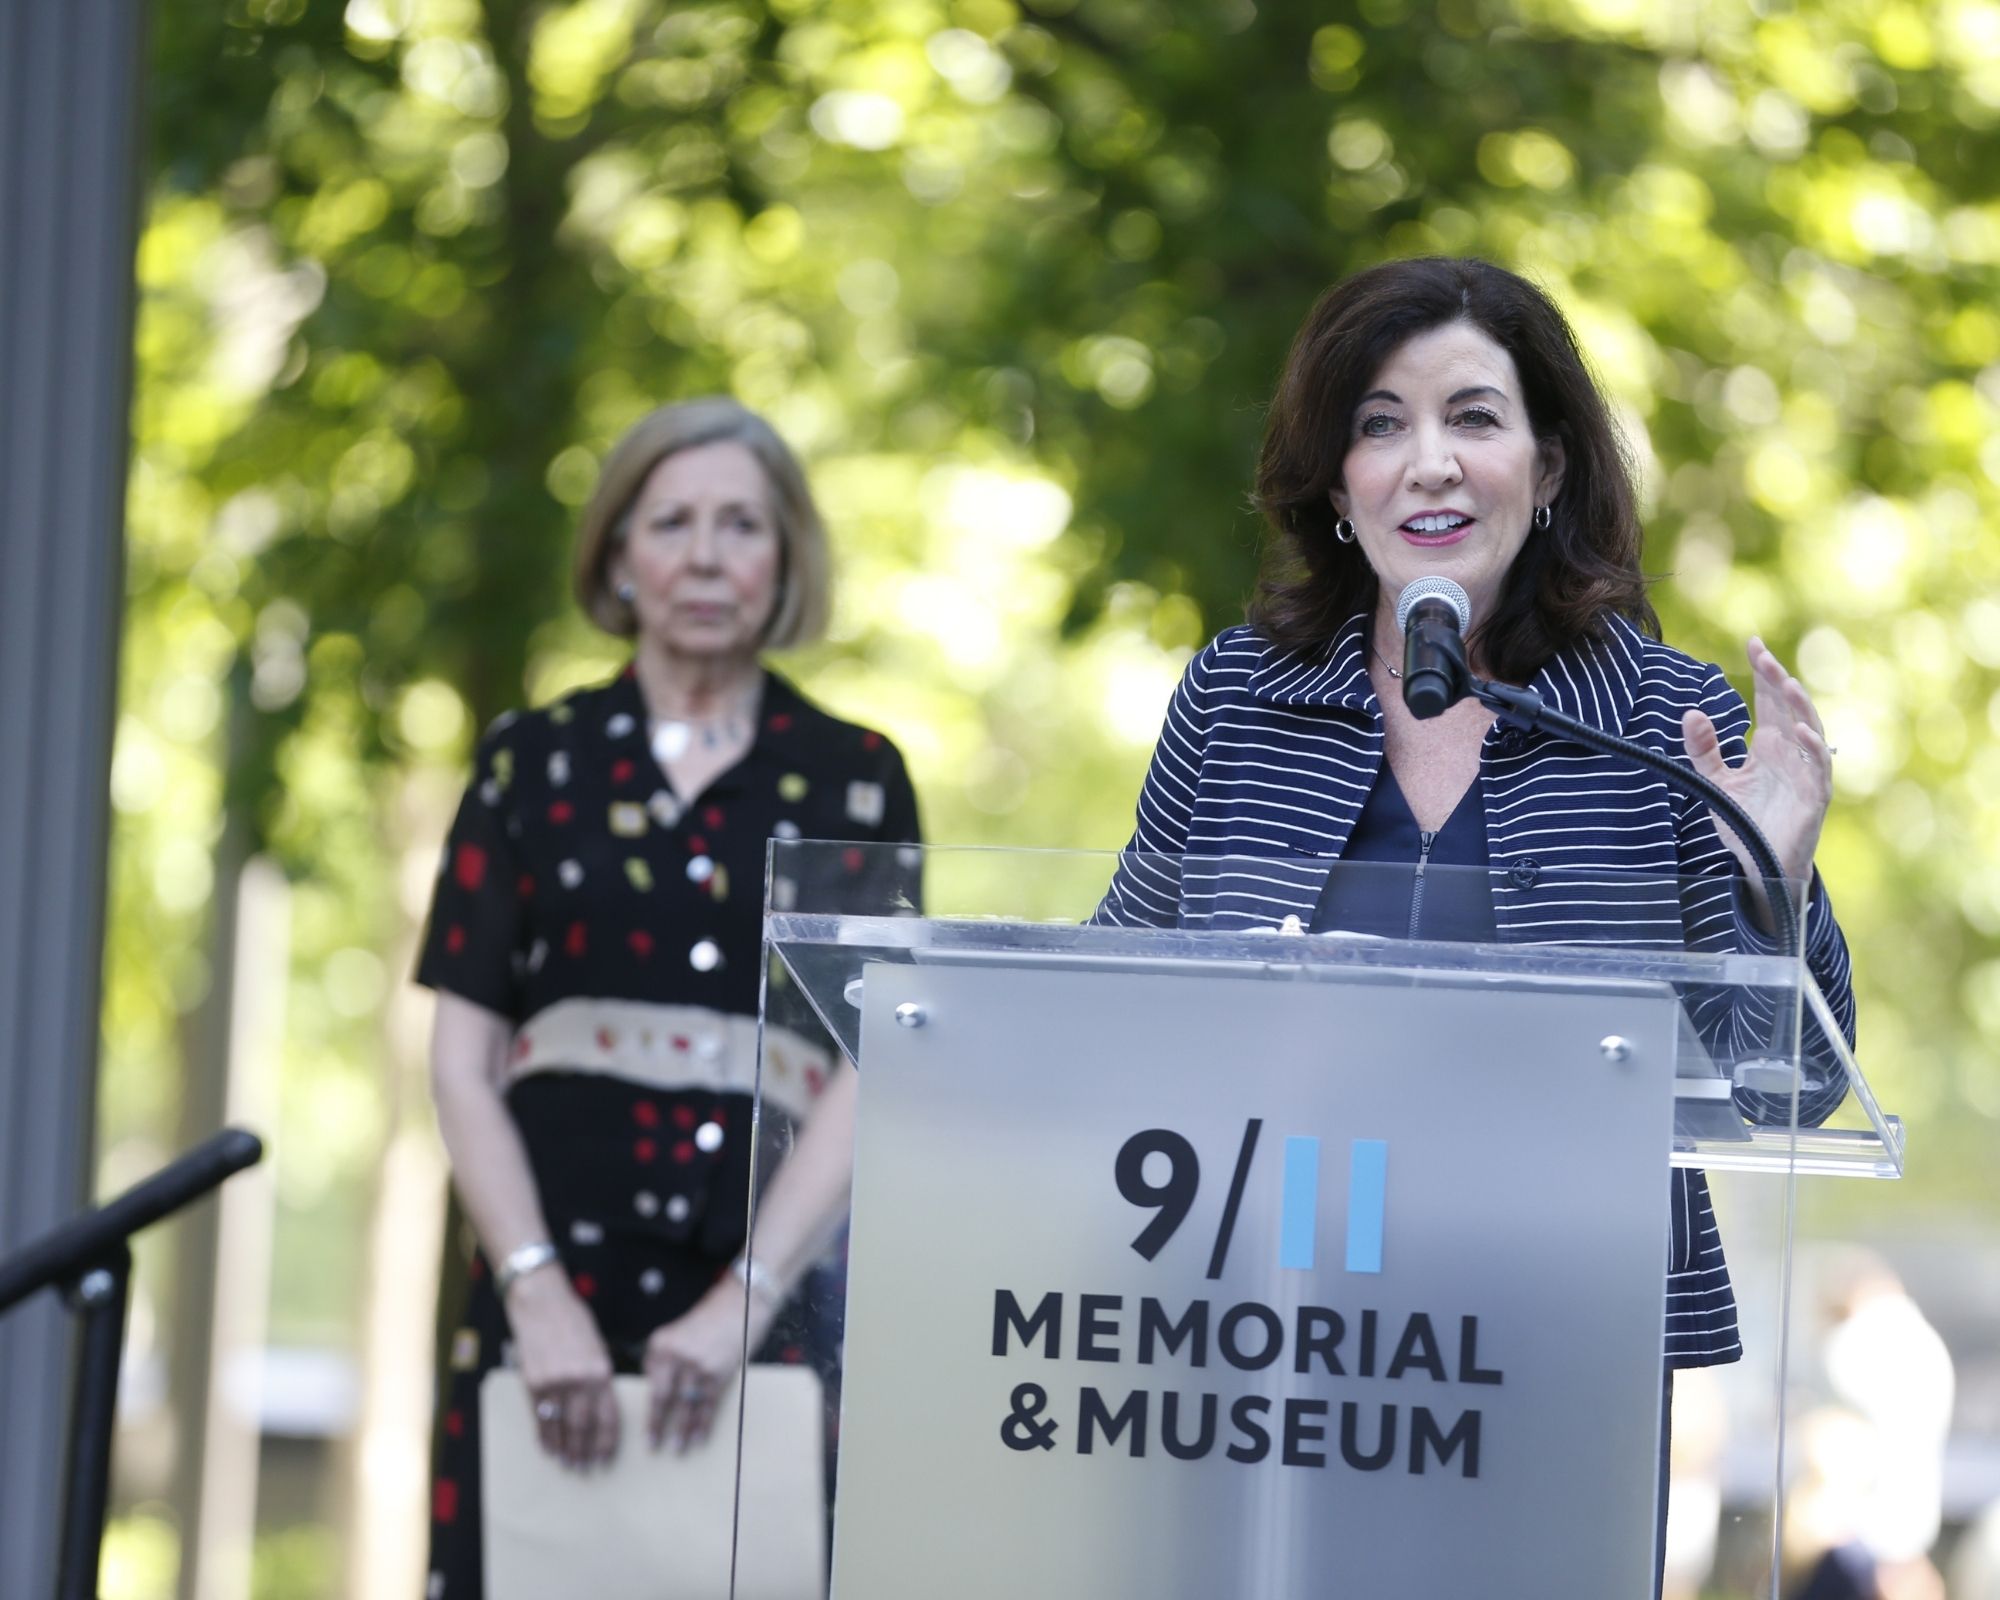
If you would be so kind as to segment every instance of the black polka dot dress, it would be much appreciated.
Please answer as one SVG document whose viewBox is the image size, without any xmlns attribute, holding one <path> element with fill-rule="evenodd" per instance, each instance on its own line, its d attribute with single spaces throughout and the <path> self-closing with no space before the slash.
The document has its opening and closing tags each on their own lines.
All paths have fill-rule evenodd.
<svg viewBox="0 0 2000 1600">
<path fill-rule="evenodd" d="M 505 1099 L 522 1137 L 554 1244 L 621 1369 L 636 1370 L 650 1332 L 691 1308 L 742 1247 L 746 1230 L 766 842 L 770 837 L 913 843 L 920 837 L 915 796 L 896 748 L 878 733 L 834 719 L 767 672 L 753 744 L 743 759 L 694 797 L 678 797 L 651 754 L 643 695 L 630 668 L 613 681 L 539 710 L 502 717 L 480 743 L 475 772 L 447 845 L 416 979 L 501 1014 L 515 1027 Z M 477 1385 L 505 1356 L 509 1329 L 484 1260 L 473 1258 L 465 1321 L 451 1339 L 440 1383 L 441 1447 L 433 1489 L 430 1600 L 472 1600 L 482 1594 Z M 824 1040 L 776 1031 L 767 1041 L 767 1099 L 798 1116 L 806 1113 L 834 1061 Z M 780 1323 L 775 1353 L 800 1358 L 805 1335 Z"/>
</svg>

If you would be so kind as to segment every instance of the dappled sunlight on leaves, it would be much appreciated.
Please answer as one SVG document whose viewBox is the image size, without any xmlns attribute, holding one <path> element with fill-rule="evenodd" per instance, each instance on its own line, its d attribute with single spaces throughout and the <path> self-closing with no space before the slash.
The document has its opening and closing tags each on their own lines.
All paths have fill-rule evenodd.
<svg viewBox="0 0 2000 1600">
<path fill-rule="evenodd" d="M 885 727 L 910 755 L 934 840 L 1113 846 L 1122 840 L 1152 733 L 1188 653 L 1243 612 L 1258 534 L 1245 500 L 1268 394 L 1294 327 L 1326 282 L 1389 254 L 1482 252 L 1534 274 L 1569 309 L 1641 466 L 1667 636 L 1745 681 L 1742 636 L 1759 631 L 1806 675 L 1842 751 L 1822 862 L 1857 948 L 1864 1055 L 1890 1103 L 1987 1129 L 2000 1113 L 2000 875 L 2000 433 L 1999 7 L 1986 0 L 1751 6 L 1618 0 L 1361 0 L 1351 13 L 1169 1 L 577 0 L 533 8 L 469 0 L 356 0 L 334 7 L 166 8 L 158 20 L 160 112 L 143 238 L 106 1032 L 106 1151 L 170 1128 L 186 1013 L 211 986 L 202 943 L 229 820 L 299 885 L 280 1131 L 314 1152 L 286 1170 L 282 1229 L 348 1227 L 367 1198 L 385 1003 L 435 863 L 401 818 L 447 808 L 474 733 L 502 709 L 604 677 L 622 654 L 569 609 L 566 564 L 573 516 L 617 434 L 661 400 L 727 389 L 765 410 L 808 459 L 842 575 L 832 638 L 783 664 L 832 709 Z M 295 1273 L 279 1285 L 279 1323 L 338 1340 L 351 1285 Z M 1944 1205 L 1981 1179 L 1952 1144 L 1912 1182 Z"/>
</svg>

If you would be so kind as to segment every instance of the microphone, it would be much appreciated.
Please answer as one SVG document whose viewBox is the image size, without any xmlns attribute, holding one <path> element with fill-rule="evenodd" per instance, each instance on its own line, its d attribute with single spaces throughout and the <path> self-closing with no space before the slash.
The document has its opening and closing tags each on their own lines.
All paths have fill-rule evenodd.
<svg viewBox="0 0 2000 1600">
<path fill-rule="evenodd" d="M 1395 617 L 1405 639 L 1402 685 L 1405 705 L 1419 720 L 1435 717 L 1469 694 L 1498 715 L 1500 721 L 1523 732 L 1553 732 L 1597 752 L 1625 758 L 1661 776 L 1674 789 L 1704 802 L 1745 841 L 1764 880 L 1779 951 L 1796 958 L 1802 951 L 1802 930 L 1778 856 L 1746 811 L 1727 793 L 1687 764 L 1620 734 L 1596 728 L 1545 703 L 1535 690 L 1480 679 L 1470 674 L 1462 640 L 1470 621 L 1470 600 L 1461 586 L 1451 580 L 1433 576 L 1413 580 L 1399 594 Z M 1771 1055 L 1782 1063 L 1796 1052 L 1799 1024 L 1796 996 L 1772 1008 Z"/>
<path fill-rule="evenodd" d="M 1405 636 L 1402 692 L 1407 709 L 1420 720 L 1439 715 L 1470 692 L 1471 684 L 1462 637 L 1470 622 L 1470 600 L 1461 586 L 1449 579 L 1434 576 L 1416 579 L 1402 589 L 1396 608 L 1397 625 Z"/>
<path fill-rule="evenodd" d="M 1596 752 L 1625 758 L 1661 776 L 1674 789 L 1704 802 L 1745 841 L 1764 881 L 1779 950 L 1794 959 L 1802 953 L 1802 930 L 1778 856 L 1740 803 L 1688 764 L 1618 733 L 1599 729 L 1546 704 L 1535 690 L 1480 679 L 1469 673 L 1462 637 L 1470 622 L 1470 601 L 1460 584 L 1434 575 L 1412 581 L 1399 594 L 1395 616 L 1405 639 L 1402 685 L 1405 705 L 1419 720 L 1435 717 L 1469 694 L 1498 715 L 1500 721 L 1525 732 L 1553 732 Z M 1794 1055 L 1800 1039 L 1796 995 L 1773 1007 L 1770 1055 L 1783 1064 Z"/>
<path fill-rule="evenodd" d="M 1526 733 L 1552 732 L 1594 751 L 1626 759 L 1659 775 L 1675 790 L 1705 803 L 1744 840 L 1764 881 L 1779 951 L 1794 959 L 1803 953 L 1802 930 L 1780 859 L 1752 818 L 1735 799 L 1687 763 L 1616 732 L 1600 729 L 1545 703 L 1536 690 L 1481 679 L 1468 672 L 1460 633 L 1469 621 L 1469 602 L 1460 585 L 1433 576 L 1411 582 L 1398 599 L 1397 618 L 1405 633 L 1404 699 L 1417 718 L 1433 717 L 1469 694 L 1498 715 L 1499 721 Z M 1783 1063 L 1798 1046 L 1797 996 L 1790 996 L 1773 1008 L 1770 1054 Z"/>
</svg>

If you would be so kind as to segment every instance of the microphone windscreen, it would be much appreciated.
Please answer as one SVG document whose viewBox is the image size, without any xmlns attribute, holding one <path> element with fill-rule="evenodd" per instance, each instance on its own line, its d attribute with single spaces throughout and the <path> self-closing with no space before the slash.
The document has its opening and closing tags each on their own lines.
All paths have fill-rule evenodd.
<svg viewBox="0 0 2000 1600">
<path fill-rule="evenodd" d="M 1457 617 L 1460 634 L 1467 633 L 1470 622 L 1470 608 L 1469 597 L 1460 585 L 1447 578 L 1432 576 L 1414 580 L 1403 588 L 1397 602 L 1396 619 L 1399 632 L 1407 630 L 1409 614 L 1423 600 L 1436 598 L 1451 606 Z"/>
</svg>

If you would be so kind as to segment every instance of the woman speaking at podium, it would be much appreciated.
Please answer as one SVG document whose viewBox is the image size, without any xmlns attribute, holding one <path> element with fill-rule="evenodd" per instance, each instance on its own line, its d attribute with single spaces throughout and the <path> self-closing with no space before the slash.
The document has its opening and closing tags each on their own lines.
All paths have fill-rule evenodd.
<svg viewBox="0 0 2000 1600">
<path fill-rule="evenodd" d="M 1642 538 L 1630 468 L 1608 411 L 1559 309 L 1531 283 L 1483 261 L 1433 258 L 1381 264 L 1335 285 L 1298 332 L 1269 412 L 1255 492 L 1273 537 L 1247 625 L 1226 630 L 1193 659 L 1174 697 L 1138 803 L 1136 830 L 1099 918 L 1128 924 L 1371 932 L 1437 939 L 1768 949 L 1769 909 L 1747 851 L 1708 811 L 1641 767 L 1505 726 L 1471 697 L 1425 721 L 1405 709 L 1396 601 L 1408 583 L 1431 576 L 1456 582 L 1471 603 L 1466 645 L 1473 673 L 1536 690 L 1548 705 L 1693 765 L 1743 807 L 1802 886 L 1805 953 L 1811 972 L 1851 1041 L 1853 1006 L 1846 947 L 1812 862 L 1831 791 L 1831 752 L 1809 695 L 1759 639 L 1748 641 L 1755 718 L 1721 672 L 1662 644 L 1640 564 Z M 1733 1296 L 1703 1175 L 1673 1171 L 1665 1355 L 1667 1369 L 1730 1362 L 1741 1356 Z M 1586 893 L 1566 903 L 1562 877 L 1581 868 L 1684 881 L 1676 926 L 1634 924 Z M 1801 1097 L 1800 1122 L 1821 1122 L 1845 1092 L 1841 1079 Z M 1260 857 L 1198 873 L 1150 856 Z M 1381 872 L 1332 871 L 1335 862 L 1384 864 Z M 1478 869 L 1421 878 L 1423 864 Z"/>
</svg>

